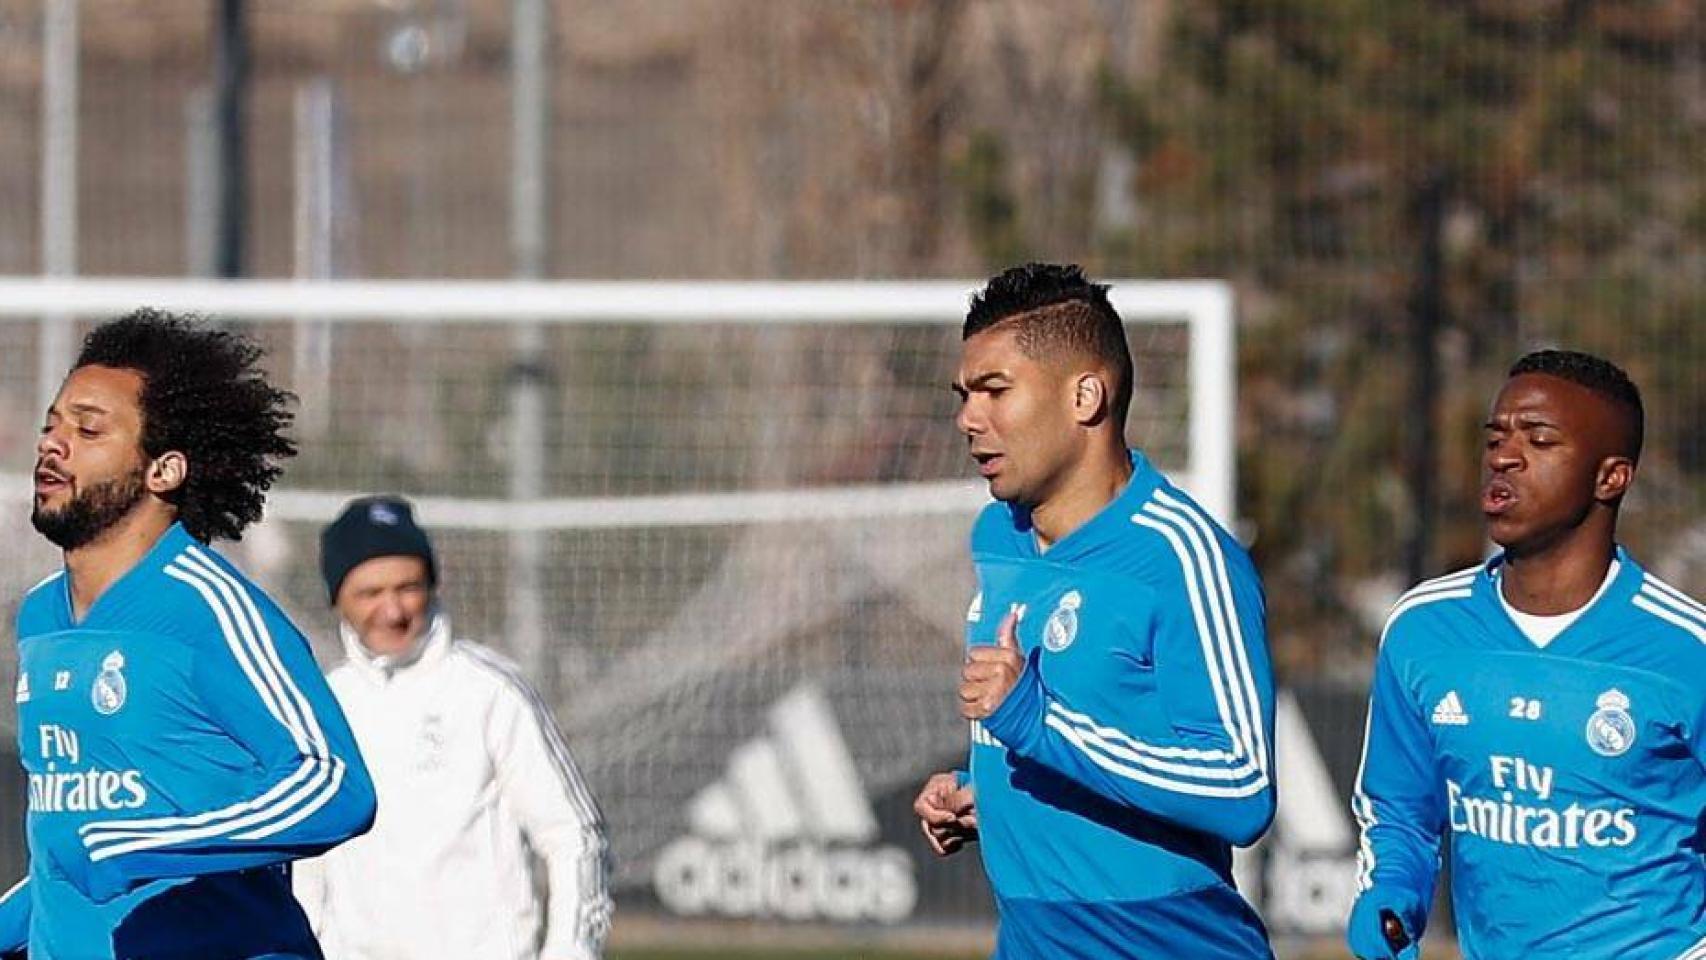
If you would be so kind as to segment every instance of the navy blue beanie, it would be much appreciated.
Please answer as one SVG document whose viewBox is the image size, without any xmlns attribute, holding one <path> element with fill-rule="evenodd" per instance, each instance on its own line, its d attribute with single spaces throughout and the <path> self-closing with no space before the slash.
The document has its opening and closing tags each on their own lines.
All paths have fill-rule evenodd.
<svg viewBox="0 0 1706 960">
<path fill-rule="evenodd" d="M 354 568 L 371 559 L 390 556 L 418 557 L 426 563 L 430 582 L 436 586 L 437 570 L 432 544 L 414 520 L 412 504 L 398 496 L 370 496 L 351 501 L 321 535 L 321 570 L 328 592 L 329 601 L 335 604 L 340 586 Z"/>
</svg>

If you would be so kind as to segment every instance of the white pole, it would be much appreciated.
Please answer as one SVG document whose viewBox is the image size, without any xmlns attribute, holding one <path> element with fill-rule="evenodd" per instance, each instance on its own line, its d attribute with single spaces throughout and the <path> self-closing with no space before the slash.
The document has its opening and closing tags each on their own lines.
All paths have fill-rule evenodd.
<svg viewBox="0 0 1706 960">
<path fill-rule="evenodd" d="M 525 280 L 537 280 L 545 275 L 548 252 L 548 197 L 547 169 L 550 106 L 547 59 L 550 28 L 543 0 L 512 0 L 512 114 L 511 237 L 514 277 Z"/>
<path fill-rule="evenodd" d="M 512 154 L 511 235 L 514 275 L 521 280 L 536 280 L 545 275 L 548 237 L 547 141 L 550 115 L 548 57 L 549 27 L 544 0 L 512 0 Z M 509 500 L 526 504 L 545 496 L 545 415 L 546 411 L 545 330 L 537 320 L 522 316 L 515 329 L 512 373 L 508 494 Z M 555 662 L 548 648 L 543 573 L 545 543 L 541 531 L 517 530 L 509 534 L 506 610 L 506 633 L 513 653 L 545 694 L 553 700 L 558 692 Z"/>
<path fill-rule="evenodd" d="M 220 282 L 142 277 L 79 277 L 74 279 L 0 276 L 0 321 L 34 317 L 58 304 L 75 303 L 80 314 L 110 312 L 148 302 L 164 309 L 215 314 L 227 319 L 272 320 L 303 312 L 338 321 L 392 325 L 511 324 L 521 315 L 547 326 L 599 324 L 662 326 L 720 324 L 740 326 L 797 325 L 956 325 L 963 320 L 967 299 L 981 281 L 551 281 L 337 280 L 321 282 L 246 279 Z M 1201 321 L 1229 341 L 1208 349 L 1199 360 L 1222 375 L 1231 371 L 1231 291 L 1218 281 L 1149 281 L 1113 279 L 1112 303 L 1128 322 L 1181 322 L 1214 311 L 1221 319 Z"/>
<path fill-rule="evenodd" d="M 78 52 L 78 0 L 47 0 L 44 27 L 41 194 L 41 272 L 48 276 L 62 277 L 76 274 L 77 228 Z M 36 398 L 38 412 L 50 406 L 71 361 L 74 317 L 59 312 L 41 315 Z"/>
<path fill-rule="evenodd" d="M 294 107 L 295 135 L 294 156 L 294 276 L 300 280 L 326 280 L 332 276 L 334 267 L 333 209 L 334 154 L 334 91 L 331 82 L 322 77 L 309 81 L 297 90 Z M 332 330 L 328 322 L 311 314 L 297 314 L 293 334 L 293 385 L 300 401 L 297 424 L 299 435 L 310 439 L 323 437 L 329 422 Z"/>
<path fill-rule="evenodd" d="M 185 139 L 185 269 L 192 277 L 212 277 L 216 270 L 216 238 L 218 211 L 218 145 L 216 133 L 213 95 L 205 86 L 188 93 L 184 105 Z"/>
<path fill-rule="evenodd" d="M 1199 309 L 1192 311 L 1192 337 L 1189 380 L 1191 410 L 1190 471 L 1202 488 L 1194 494 L 1206 509 L 1231 531 L 1238 521 L 1236 502 L 1236 338 L 1234 300 L 1230 285 L 1223 282 L 1203 284 L 1198 288 L 1203 302 Z"/>
</svg>

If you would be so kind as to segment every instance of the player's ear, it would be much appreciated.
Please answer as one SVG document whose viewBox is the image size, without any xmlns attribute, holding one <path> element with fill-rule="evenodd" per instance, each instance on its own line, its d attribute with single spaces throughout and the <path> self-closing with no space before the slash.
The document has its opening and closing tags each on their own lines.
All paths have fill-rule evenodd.
<svg viewBox="0 0 1706 960">
<path fill-rule="evenodd" d="M 1601 460 L 1596 477 L 1595 498 L 1604 503 L 1612 503 L 1618 501 L 1628 489 L 1633 480 L 1635 472 L 1635 463 L 1627 457 L 1613 456 Z"/>
<path fill-rule="evenodd" d="M 147 469 L 145 479 L 147 490 L 157 495 L 163 495 L 179 489 L 187 480 L 189 469 L 187 457 L 181 451 L 168 451 L 153 459 Z"/>
<path fill-rule="evenodd" d="M 1073 412 L 1075 421 L 1084 426 L 1094 426 L 1106 418 L 1110 412 L 1111 395 L 1105 377 L 1098 372 L 1086 372 L 1078 375 L 1074 381 Z"/>
</svg>

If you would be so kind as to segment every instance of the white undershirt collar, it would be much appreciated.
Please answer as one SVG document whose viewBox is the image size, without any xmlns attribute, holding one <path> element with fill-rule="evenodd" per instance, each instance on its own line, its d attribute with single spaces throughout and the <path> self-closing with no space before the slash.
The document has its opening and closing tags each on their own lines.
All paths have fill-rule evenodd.
<svg viewBox="0 0 1706 960">
<path fill-rule="evenodd" d="M 1495 590 L 1506 613 L 1532 643 L 1542 649 L 1576 621 L 1601 598 L 1618 575 L 1621 561 L 1614 557 L 1609 566 L 1604 580 L 1593 596 L 1579 608 L 1558 615 L 1539 615 L 1526 613 L 1517 609 L 1505 598 L 1502 588 L 1502 577 L 1495 576 Z"/>
</svg>

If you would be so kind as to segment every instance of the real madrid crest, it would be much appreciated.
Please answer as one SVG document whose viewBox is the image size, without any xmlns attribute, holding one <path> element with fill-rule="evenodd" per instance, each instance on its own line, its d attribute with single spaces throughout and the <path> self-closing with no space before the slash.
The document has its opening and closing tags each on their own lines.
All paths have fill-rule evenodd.
<svg viewBox="0 0 1706 960">
<path fill-rule="evenodd" d="M 1615 757 L 1627 752 L 1636 740 L 1637 729 L 1629 710 L 1631 702 L 1627 695 L 1614 688 L 1600 694 L 1596 701 L 1598 709 L 1589 718 L 1586 729 L 1586 738 L 1589 745 L 1596 753 L 1608 757 Z"/>
<path fill-rule="evenodd" d="M 1082 603 L 1082 598 L 1078 591 L 1070 590 L 1061 597 L 1045 624 L 1043 634 L 1043 645 L 1048 651 L 1058 653 L 1071 645 L 1075 639 L 1078 628 L 1078 610 Z"/>
<path fill-rule="evenodd" d="M 443 754 L 447 739 L 440 714 L 433 713 L 424 717 L 420 728 L 416 769 L 422 773 L 438 769 L 443 765 Z"/>
<path fill-rule="evenodd" d="M 122 652 L 112 651 L 102 660 L 102 667 L 93 684 L 91 694 L 92 705 L 99 714 L 110 715 L 122 708 L 125 703 L 127 695 L 127 683 L 121 671 L 125 662 Z"/>
</svg>

